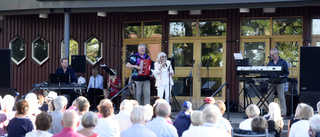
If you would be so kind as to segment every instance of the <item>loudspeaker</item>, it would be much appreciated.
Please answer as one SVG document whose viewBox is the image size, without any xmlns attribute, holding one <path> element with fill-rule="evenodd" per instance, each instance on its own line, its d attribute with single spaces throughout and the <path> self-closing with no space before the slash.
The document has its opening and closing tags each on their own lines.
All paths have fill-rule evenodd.
<svg viewBox="0 0 320 137">
<path fill-rule="evenodd" d="M 74 73 L 85 73 L 86 71 L 86 65 L 85 67 L 86 61 L 86 56 L 84 55 L 72 55 L 71 58 L 71 65 L 72 69 L 76 72 Z"/>
<path fill-rule="evenodd" d="M 300 81 L 299 79 L 300 85 L 300 93 L 303 92 L 320 92 L 320 71 L 317 69 L 320 67 L 320 63 L 318 63 L 318 59 L 320 59 L 320 47 L 301 47 L 300 50 Z"/>
<path fill-rule="evenodd" d="M 288 96 L 285 96 L 286 101 L 286 105 L 287 111 L 286 116 L 291 116 L 291 106 L 292 108 L 291 103 L 291 95 L 286 95 Z M 294 95 L 293 98 L 293 114 L 295 114 L 296 109 L 297 105 L 299 102 L 299 96 L 298 95 Z"/>
<path fill-rule="evenodd" d="M 320 93 L 314 92 L 300 92 L 299 97 L 299 101 L 303 103 L 305 103 L 313 107 L 314 111 L 318 110 L 317 109 L 317 102 L 319 102 L 320 100 Z"/>
<path fill-rule="evenodd" d="M 11 88 L 11 50 L 9 49 L 0 49 L 0 65 L 1 63 L 0 72 L 0 88 Z"/>
</svg>

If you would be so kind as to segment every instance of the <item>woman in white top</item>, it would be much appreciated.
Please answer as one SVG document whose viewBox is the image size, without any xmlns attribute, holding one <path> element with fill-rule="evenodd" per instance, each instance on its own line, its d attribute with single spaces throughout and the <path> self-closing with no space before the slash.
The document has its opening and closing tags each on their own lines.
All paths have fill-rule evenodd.
<svg viewBox="0 0 320 137">
<path fill-rule="evenodd" d="M 30 132 L 29 131 L 26 135 L 26 137 L 49 137 L 54 136 L 50 133 L 46 131 L 51 127 L 52 120 L 53 120 L 51 115 L 50 114 L 46 112 L 43 112 L 38 115 L 37 116 L 35 122 L 37 129 L 37 130 Z"/>
<path fill-rule="evenodd" d="M 173 81 L 172 77 L 174 74 L 172 67 L 171 62 L 167 60 L 167 57 L 165 53 L 164 52 L 160 52 L 158 55 L 156 62 L 154 64 L 155 73 L 156 79 L 156 83 L 155 85 L 157 88 L 158 95 L 162 100 L 164 92 L 165 92 L 165 98 L 168 103 L 169 103 L 170 99 L 170 96 L 173 84 L 174 84 Z M 170 87 L 170 92 L 169 90 Z M 169 84 L 170 82 L 170 86 Z"/>
</svg>

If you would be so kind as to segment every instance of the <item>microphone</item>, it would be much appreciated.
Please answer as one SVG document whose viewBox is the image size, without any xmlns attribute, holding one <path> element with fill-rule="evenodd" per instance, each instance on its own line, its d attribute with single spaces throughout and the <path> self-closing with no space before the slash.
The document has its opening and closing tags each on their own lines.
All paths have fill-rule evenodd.
<svg viewBox="0 0 320 137">
<path fill-rule="evenodd" d="M 167 67 L 167 65 L 166 60 L 167 62 L 166 58 L 163 62 L 165 63 L 165 67 Z"/>
<path fill-rule="evenodd" d="M 269 56 L 268 54 L 268 58 L 271 58 L 270 54 Z"/>
</svg>

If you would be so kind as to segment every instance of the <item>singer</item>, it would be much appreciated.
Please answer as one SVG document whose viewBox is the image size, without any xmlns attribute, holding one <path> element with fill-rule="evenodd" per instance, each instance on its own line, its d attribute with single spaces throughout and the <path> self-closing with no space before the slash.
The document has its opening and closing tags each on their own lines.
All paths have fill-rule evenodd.
<svg viewBox="0 0 320 137">
<path fill-rule="evenodd" d="M 165 91 L 165 98 L 168 103 L 170 103 L 170 96 L 173 84 L 174 84 L 173 81 L 172 77 L 174 73 L 172 67 L 171 62 L 167 60 L 167 57 L 165 53 L 164 52 L 160 52 L 157 57 L 157 59 L 155 63 L 154 62 L 155 75 L 157 75 L 156 80 L 156 82 L 155 86 L 157 87 L 157 96 L 161 98 L 163 98 L 163 95 Z M 169 89 L 169 85 L 170 87 L 170 92 Z M 170 86 L 169 84 L 170 82 Z"/>
<path fill-rule="evenodd" d="M 289 74 L 288 66 L 286 61 L 279 57 L 279 53 L 277 49 L 276 48 L 272 48 L 270 51 L 270 54 L 271 60 L 268 64 L 268 66 L 282 66 L 282 71 L 280 76 L 278 77 L 287 77 Z M 279 83 L 276 87 L 277 92 L 279 97 L 280 102 L 281 114 L 283 116 L 285 116 L 287 111 L 286 110 L 286 105 L 284 91 L 285 87 L 285 83 Z M 271 94 L 268 97 L 268 101 L 269 103 L 273 102 L 274 94 L 275 90 L 272 91 L 269 91 L 267 92 Z M 273 75 L 272 77 L 274 77 Z"/>
</svg>

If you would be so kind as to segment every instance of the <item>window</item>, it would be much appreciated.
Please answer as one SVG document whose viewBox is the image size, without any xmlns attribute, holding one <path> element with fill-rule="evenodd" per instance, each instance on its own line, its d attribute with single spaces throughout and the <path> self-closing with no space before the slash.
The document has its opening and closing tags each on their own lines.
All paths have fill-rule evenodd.
<svg viewBox="0 0 320 137">
<path fill-rule="evenodd" d="M 17 37 L 15 38 L 11 41 L 10 42 L 9 48 L 11 49 L 11 57 L 12 55 L 11 60 L 17 65 L 18 65 L 23 61 L 25 60 L 26 56 L 26 44 L 21 38 Z"/>
<path fill-rule="evenodd" d="M 197 36 L 197 21 L 193 20 L 184 20 L 182 21 L 174 21 L 170 22 L 170 37 L 178 37 L 193 36 Z"/>
<path fill-rule="evenodd" d="M 316 19 L 315 17 L 312 21 L 312 46 L 320 46 L 320 19 L 318 16 Z"/>
<path fill-rule="evenodd" d="M 144 34 L 144 38 L 151 38 L 162 37 L 162 23 L 160 22 L 144 22 L 143 28 L 144 28 L 143 30 Z"/>
<path fill-rule="evenodd" d="M 303 23 L 302 22 L 302 18 L 277 18 L 273 19 L 273 35 L 302 35 L 302 27 Z"/>
<path fill-rule="evenodd" d="M 100 42 L 97 38 L 93 37 L 94 38 L 91 38 L 85 42 L 85 52 L 84 54 L 86 55 L 86 59 L 90 64 L 95 65 L 98 61 L 102 59 L 102 42 Z"/>
<path fill-rule="evenodd" d="M 174 63 L 175 67 L 191 67 L 193 63 L 193 43 L 173 43 L 173 52 L 175 56 L 175 61 Z"/>
<path fill-rule="evenodd" d="M 139 23 L 125 23 L 124 26 L 124 38 L 130 38 L 128 39 L 137 38 L 141 38 L 141 33 L 142 35 L 141 30 L 142 32 L 141 26 L 141 22 L 137 22 Z"/>
<path fill-rule="evenodd" d="M 199 20 L 199 36 L 226 36 L 226 20 L 215 21 L 211 20 Z"/>
<path fill-rule="evenodd" d="M 201 43 L 201 55 L 202 67 L 207 67 L 208 64 L 208 67 L 222 67 L 223 65 L 223 61 L 222 63 L 223 57 L 223 44 L 221 43 Z M 210 59 L 210 63 L 209 61 Z"/>
<path fill-rule="evenodd" d="M 245 19 L 241 20 L 241 36 L 255 36 L 270 35 L 270 19 Z"/>
<path fill-rule="evenodd" d="M 49 44 L 44 38 L 40 37 L 36 38 L 32 43 L 32 59 L 40 65 L 42 65 L 47 59 L 48 61 L 49 55 Z"/>
<path fill-rule="evenodd" d="M 69 64 L 71 64 L 71 55 L 79 55 L 78 52 L 78 47 L 79 45 L 77 41 L 76 41 L 72 38 L 70 38 L 69 43 Z M 61 42 L 61 58 L 64 57 L 65 53 L 65 46 L 64 42 L 65 41 Z"/>
</svg>

